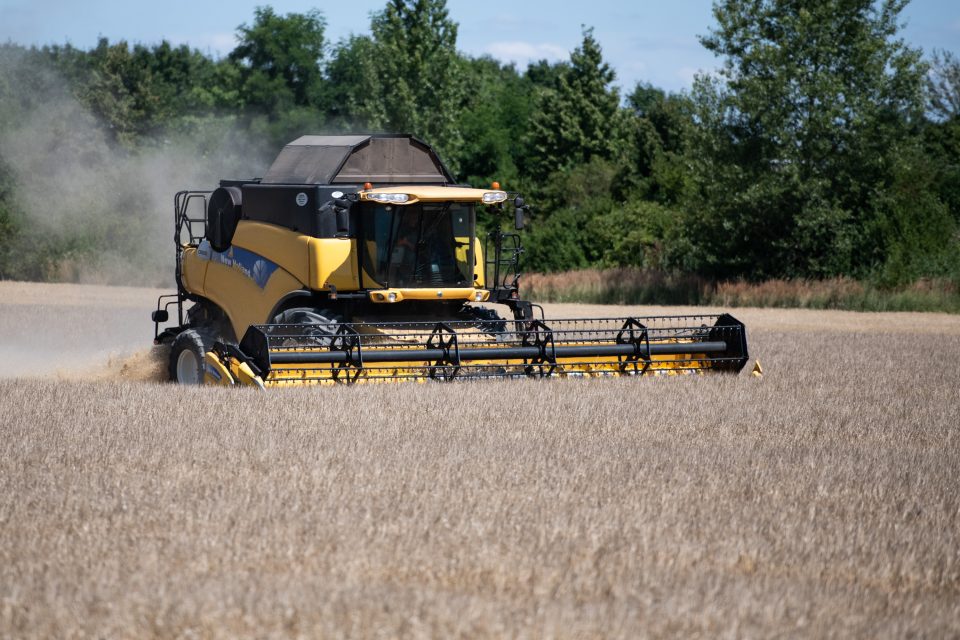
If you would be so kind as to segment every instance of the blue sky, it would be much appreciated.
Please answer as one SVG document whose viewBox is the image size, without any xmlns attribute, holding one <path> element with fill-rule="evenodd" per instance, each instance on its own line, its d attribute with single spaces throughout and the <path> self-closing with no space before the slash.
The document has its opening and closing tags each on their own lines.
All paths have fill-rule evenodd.
<svg viewBox="0 0 960 640">
<path fill-rule="evenodd" d="M 581 38 L 581 25 L 592 26 L 608 60 L 617 72 L 618 84 L 629 89 L 642 80 L 673 91 L 688 88 L 695 72 L 714 69 L 718 62 L 700 46 L 696 36 L 705 34 L 712 23 L 710 0 L 686 0 L 660 1 L 594 0 L 587 2 L 492 0 L 448 0 L 451 17 L 459 23 L 458 48 L 471 55 L 487 54 L 525 66 L 528 61 L 543 58 L 551 60 L 565 59 Z M 353 0 L 332 2 L 297 0 L 211 2 L 180 0 L 141 2 L 129 0 L 0 0 L 0 40 L 26 44 L 72 44 L 86 49 L 96 43 L 98 36 L 152 44 L 166 39 L 175 43 L 186 43 L 214 55 L 224 55 L 233 48 L 236 26 L 251 22 L 255 5 L 271 4 L 278 13 L 301 12 L 317 7 L 326 15 L 328 40 L 336 41 L 352 33 L 368 33 L 370 13 L 381 9 L 387 0 Z M 905 40 L 929 53 L 935 47 L 960 53 L 960 2 L 944 0 L 914 0 L 903 13 Z"/>
</svg>

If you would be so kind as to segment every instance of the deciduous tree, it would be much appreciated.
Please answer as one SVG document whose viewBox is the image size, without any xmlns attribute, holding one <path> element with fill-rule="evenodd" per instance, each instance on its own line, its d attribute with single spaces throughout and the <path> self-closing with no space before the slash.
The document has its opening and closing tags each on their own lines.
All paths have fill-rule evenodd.
<svg viewBox="0 0 960 640">
<path fill-rule="evenodd" d="M 907 194 L 894 188 L 906 157 L 920 162 L 918 130 L 923 118 L 923 85 L 926 68 L 917 52 L 898 38 L 899 17 L 906 0 L 825 0 L 816 4 L 786 0 L 718 0 L 713 7 L 717 25 L 701 42 L 724 60 L 719 78 L 699 77 L 694 86 L 698 130 L 690 159 L 699 194 L 690 204 L 689 231 L 694 240 L 690 264 L 719 277 L 826 276 L 877 271 L 890 254 L 907 211 L 911 224 L 938 228 L 937 236 L 951 237 L 939 201 L 910 202 L 899 199 Z M 922 251 L 944 251 L 942 240 L 938 246 L 924 246 Z"/>
<path fill-rule="evenodd" d="M 612 159 L 622 147 L 624 130 L 618 90 L 612 84 L 616 77 L 612 68 L 603 60 L 601 47 L 593 35 L 592 29 L 584 29 L 582 43 L 571 54 L 569 67 L 558 68 L 554 86 L 542 89 L 536 99 L 529 135 L 530 155 L 527 170 L 534 181 L 543 182 L 554 172 L 565 170 L 590 161 L 594 158 Z"/>
<path fill-rule="evenodd" d="M 349 42 L 349 49 L 343 49 L 344 53 L 350 53 L 365 70 L 361 73 L 348 73 L 356 84 L 345 99 L 353 104 L 351 116 L 360 126 L 392 132 L 413 133 L 437 147 L 454 172 L 463 140 L 458 121 L 466 98 L 464 78 L 464 62 L 456 50 L 457 24 L 449 18 L 445 0 L 390 0 L 384 10 L 373 15 L 370 40 L 358 39 Z M 344 74 L 349 71 L 340 65 L 337 72 Z"/>
<path fill-rule="evenodd" d="M 242 24 L 237 30 L 239 43 L 229 56 L 242 66 L 243 97 L 247 104 L 264 108 L 275 114 L 291 106 L 322 107 L 323 75 L 322 65 L 325 43 L 325 21 L 320 11 L 312 10 L 305 13 L 290 13 L 284 16 L 277 14 L 268 6 L 256 8 L 253 25 Z"/>
</svg>

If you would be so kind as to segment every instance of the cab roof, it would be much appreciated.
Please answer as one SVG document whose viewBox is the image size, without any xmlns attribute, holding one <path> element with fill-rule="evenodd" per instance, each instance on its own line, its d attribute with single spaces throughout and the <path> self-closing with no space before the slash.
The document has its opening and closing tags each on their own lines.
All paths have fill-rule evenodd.
<svg viewBox="0 0 960 640">
<path fill-rule="evenodd" d="M 374 183 L 380 185 L 409 184 L 428 185 L 445 185 L 454 183 L 453 176 L 430 146 L 409 134 L 371 134 L 367 135 L 305 135 L 286 145 L 261 180 L 261 184 L 316 184 L 321 185 Z"/>
</svg>

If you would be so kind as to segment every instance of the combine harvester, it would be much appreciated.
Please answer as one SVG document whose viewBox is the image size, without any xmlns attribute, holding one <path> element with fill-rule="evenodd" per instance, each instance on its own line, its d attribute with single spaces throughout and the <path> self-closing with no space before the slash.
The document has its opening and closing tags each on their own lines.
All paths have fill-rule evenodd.
<svg viewBox="0 0 960 640">
<path fill-rule="evenodd" d="M 740 371 L 748 359 L 744 324 L 727 314 L 715 315 L 546 320 L 540 307 L 519 297 L 521 244 L 518 233 L 502 231 L 510 207 L 514 212 L 514 228 L 522 230 L 526 206 L 520 194 L 504 192 L 495 182 L 489 190 L 457 186 L 434 150 L 408 135 L 359 135 L 355 136 L 303 136 L 286 146 L 261 180 L 223 180 L 213 192 L 183 191 L 175 197 L 176 294 L 161 296 L 153 316 L 156 343 L 171 344 L 169 376 L 179 383 L 243 384 L 264 387 L 408 380 L 418 381 L 516 377 L 582 377 Z M 477 212 L 483 208 L 492 217 L 494 230 L 483 239 L 477 235 Z M 477 303 L 499 304 L 508 311 L 506 318 Z M 160 329 L 170 318 L 170 306 L 176 306 L 176 326 Z"/>
</svg>

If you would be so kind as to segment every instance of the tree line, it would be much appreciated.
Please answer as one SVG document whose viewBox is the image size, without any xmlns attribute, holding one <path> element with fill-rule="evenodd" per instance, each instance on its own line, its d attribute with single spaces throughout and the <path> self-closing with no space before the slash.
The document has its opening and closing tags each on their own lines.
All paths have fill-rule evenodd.
<svg viewBox="0 0 960 640">
<path fill-rule="evenodd" d="M 642 82 L 621 94 L 594 32 L 588 27 L 567 61 L 531 63 L 526 69 L 457 51 L 457 30 L 443 0 L 391 0 L 371 18 L 370 33 L 330 43 L 322 11 L 282 14 L 264 6 L 236 30 L 237 46 L 221 59 L 166 42 L 148 45 L 103 39 L 86 51 L 68 44 L 27 48 L 8 42 L 0 52 L 0 277 L 51 278 L 51 267 L 61 256 L 102 252 L 107 244 L 138 243 L 136 233 L 118 239 L 115 232 L 38 233 L 33 226 L 27 177 L 43 170 L 44 158 L 26 167 L 10 140 L 51 96 L 66 95 L 82 107 L 42 126 L 65 129 L 61 137 L 48 135 L 46 152 L 95 168 L 105 155 L 128 162 L 174 147 L 185 150 L 211 175 L 267 163 L 285 142 L 305 133 L 410 132 L 433 144 L 460 181 L 483 187 L 495 179 L 535 205 L 526 236 L 525 269 L 546 272 L 588 267 L 634 267 L 720 279 L 819 278 L 846 276 L 892 285 L 933 277 L 960 281 L 960 61 L 950 52 L 925 53 L 905 43 L 898 32 L 905 0 L 826 0 L 814 4 L 777 0 L 716 0 L 700 43 L 719 58 L 718 72 L 698 75 L 689 90 L 673 93 Z M 132 191 L 120 205 L 141 207 Z M 89 117 L 87 133 L 81 136 L 76 121 Z M 169 195 L 181 188 L 205 184 L 168 184 Z M 74 204 L 97 208 L 96 196 Z"/>
</svg>

